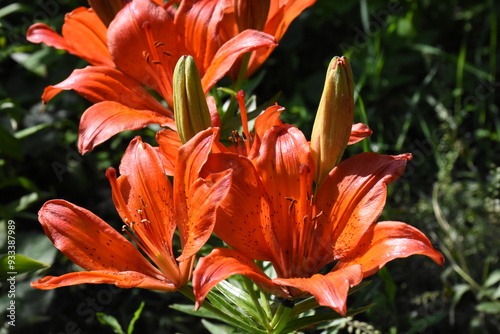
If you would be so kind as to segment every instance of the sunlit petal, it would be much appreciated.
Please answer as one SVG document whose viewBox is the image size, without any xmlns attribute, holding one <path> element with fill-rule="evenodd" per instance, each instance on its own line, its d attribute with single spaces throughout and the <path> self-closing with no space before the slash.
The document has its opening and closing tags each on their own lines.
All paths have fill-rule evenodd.
<svg viewBox="0 0 500 334">
<path fill-rule="evenodd" d="M 70 53 L 86 60 L 89 64 L 115 67 L 107 47 L 106 34 L 107 29 L 92 9 L 81 7 L 65 15 L 65 22 L 62 29 L 62 37 L 47 25 L 38 23 L 33 25 L 28 29 L 27 36 L 28 41 L 35 43 L 42 43 L 55 48 L 65 50 Z"/>
<path fill-rule="evenodd" d="M 373 225 L 364 235 L 352 252 L 338 262 L 336 268 L 344 268 L 356 264 L 361 264 L 363 268 L 363 273 L 365 277 L 372 275 L 390 261 L 397 258 L 404 258 L 409 256 L 418 254 L 427 256 L 434 260 L 437 264 L 442 265 L 444 261 L 442 254 L 435 250 L 427 237 L 417 229 L 404 223 L 391 221 L 384 221 Z"/>
<path fill-rule="evenodd" d="M 111 101 L 105 101 L 93 105 L 84 112 L 80 121 L 78 147 L 80 152 L 84 154 L 91 151 L 97 146 L 121 131 L 141 129 L 150 124 L 159 124 L 163 126 L 173 125 L 173 119 L 170 117 L 151 110 L 142 110 L 134 109 L 120 103 Z"/>
<path fill-rule="evenodd" d="M 273 279 L 274 283 L 290 287 L 294 287 L 313 295 L 320 305 L 329 307 L 345 317 L 347 310 L 346 302 L 349 288 L 358 285 L 361 281 L 363 277 L 360 265 L 352 265 L 342 269 L 333 271 L 325 275 L 317 274 L 309 278 L 283 278 Z"/>
<path fill-rule="evenodd" d="M 365 233 L 380 215 L 384 207 L 387 194 L 387 185 L 393 182 L 403 173 L 407 161 L 412 157 L 408 153 L 396 156 L 380 155 L 373 153 L 361 153 L 342 162 L 330 172 L 319 188 L 316 195 L 317 211 L 323 213 L 324 223 L 318 225 L 316 232 L 317 238 L 322 240 L 322 245 L 334 245 L 335 258 L 339 259 L 348 254 L 359 242 Z"/>
<path fill-rule="evenodd" d="M 197 266 L 193 274 L 193 287 L 196 300 L 196 308 L 200 307 L 210 290 L 223 280 L 235 274 L 241 274 L 247 276 L 263 289 L 276 295 L 287 298 L 291 297 L 287 293 L 271 281 L 271 279 L 249 258 L 234 250 L 223 248 L 216 248 L 208 256 L 200 258 Z"/>
<path fill-rule="evenodd" d="M 138 272 L 132 271 L 115 272 L 111 271 L 83 271 L 81 272 L 73 272 L 58 277 L 52 276 L 48 276 L 31 283 L 32 287 L 44 290 L 52 289 L 61 287 L 87 283 L 92 284 L 113 284 L 121 288 L 131 288 L 135 287 L 163 291 L 172 291 L 177 288 L 170 282 L 160 279 L 156 279 Z"/>
<path fill-rule="evenodd" d="M 149 263 L 132 244 L 113 228 L 89 211 L 63 200 L 53 200 L 44 204 L 39 213 L 39 219 L 46 234 L 58 249 L 64 253 L 71 261 L 85 269 L 89 270 L 112 271 L 135 271 L 153 277 L 161 277 L 160 272 Z"/>
</svg>

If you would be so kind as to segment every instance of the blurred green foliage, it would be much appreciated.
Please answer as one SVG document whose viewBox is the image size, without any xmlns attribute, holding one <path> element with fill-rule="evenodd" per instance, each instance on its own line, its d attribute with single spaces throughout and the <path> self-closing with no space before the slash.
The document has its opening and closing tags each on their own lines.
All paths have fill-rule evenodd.
<svg viewBox="0 0 500 334">
<path fill-rule="evenodd" d="M 318 0 L 317 4 L 305 12 L 293 24 L 272 56 L 256 76 L 262 78 L 254 91 L 260 104 L 281 93 L 278 102 L 288 110 L 283 118 L 309 133 L 323 86 L 325 69 L 331 57 L 344 54 L 350 59 L 356 81 L 356 121 L 366 122 L 374 132 L 372 137 L 348 149 L 346 155 L 366 150 L 389 154 L 411 152 L 414 156 L 401 180 L 392 187 L 382 219 L 401 220 L 417 227 L 429 236 L 446 257 L 445 268 L 438 267 L 427 258 L 421 257 L 394 261 L 372 278 L 371 285 L 349 297 L 348 305 L 354 309 L 375 302 L 372 308 L 352 319 L 342 319 L 311 329 L 307 333 L 338 333 L 355 331 L 359 333 L 496 333 L 500 327 L 500 162 L 498 146 L 500 141 L 498 28 L 499 2 L 492 0 L 478 2 L 469 0 L 421 1 L 344 1 Z M 125 328 L 143 300 L 145 305 L 135 327 L 146 333 L 191 333 L 195 332 L 226 333 L 225 328 L 193 319 L 168 307 L 184 300 L 180 295 L 138 290 L 121 290 L 111 286 L 79 286 L 49 291 L 32 290 L 28 283 L 45 274 L 60 275 L 75 267 L 54 249 L 37 222 L 36 213 L 46 199 L 63 198 L 89 209 L 117 227 L 121 224 L 114 210 L 104 172 L 110 166 L 117 167 L 128 141 L 135 135 L 151 136 L 152 130 L 122 133 L 83 158 L 76 150 L 78 119 L 89 103 L 72 92 L 65 92 L 45 106 L 39 100 L 44 87 L 64 80 L 74 68 L 85 67 L 84 62 L 60 51 L 27 42 L 24 37 L 29 24 L 42 21 L 59 31 L 65 14 L 86 1 L 38 1 L 4 4 L 0 11 L 0 159 L 0 258 L 6 253 L 8 220 L 15 221 L 16 251 L 26 262 L 27 270 L 16 277 L 16 327 L 9 328 L 14 333 L 38 332 L 49 333 L 110 333 L 111 329 L 101 324 L 98 319 L 114 322 L 113 328 Z M 3 322 L 7 303 L 6 286 L 3 280 L 0 307 Z M 39 270 L 45 265 L 51 265 L 50 269 Z"/>
</svg>

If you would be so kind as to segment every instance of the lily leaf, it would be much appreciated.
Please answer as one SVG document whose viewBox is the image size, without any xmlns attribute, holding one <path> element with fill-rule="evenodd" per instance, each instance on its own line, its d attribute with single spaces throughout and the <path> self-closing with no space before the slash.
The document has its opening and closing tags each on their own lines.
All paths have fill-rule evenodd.
<svg viewBox="0 0 500 334">
<path fill-rule="evenodd" d="M 323 322 L 327 321 L 331 321 L 343 318 L 340 314 L 332 312 L 330 313 L 317 314 L 310 316 L 308 316 L 292 320 L 287 325 L 283 330 L 282 333 L 288 333 L 317 324 Z M 347 312 L 347 316 L 351 317 L 357 314 L 364 312 L 373 306 L 375 304 L 371 304 L 364 307 L 353 310 Z"/>
<path fill-rule="evenodd" d="M 486 287 L 490 287 L 499 282 L 500 280 L 500 269 L 497 269 L 490 273 L 490 274 L 485 281 L 483 286 Z"/>
<path fill-rule="evenodd" d="M 200 308 L 199 310 L 195 311 L 193 305 L 191 304 L 172 304 L 174 305 L 170 305 L 170 308 L 193 316 L 205 318 L 214 319 L 224 321 L 220 317 L 211 312 L 205 308 Z"/>
<path fill-rule="evenodd" d="M 235 329 L 229 326 L 221 324 L 214 324 L 204 319 L 201 321 L 204 327 L 212 334 L 231 334 L 235 333 Z"/>
<path fill-rule="evenodd" d="M 11 254 L 10 256 L 6 254 L 0 258 L 0 276 L 3 277 L 9 276 L 8 272 L 14 272 L 18 275 L 24 273 L 33 271 L 49 267 L 49 265 L 35 260 L 19 254 L 14 255 L 13 259 Z"/>
<path fill-rule="evenodd" d="M 114 333 L 119 334 L 125 334 L 119 323 L 115 317 L 106 314 L 101 312 L 97 312 L 96 315 L 97 318 L 102 324 L 110 326 L 113 330 Z"/>
<path fill-rule="evenodd" d="M 253 319 L 258 319 L 259 315 L 255 310 L 255 306 L 252 304 L 250 295 L 244 291 L 232 284 L 226 281 L 223 281 L 216 286 L 216 287 L 223 295 L 235 305 L 239 306 L 244 312 L 250 315 Z"/>
<path fill-rule="evenodd" d="M 482 312 L 489 314 L 500 314 L 500 302 L 496 301 L 492 302 L 484 302 L 477 305 L 476 308 L 477 311 Z"/>
<path fill-rule="evenodd" d="M 134 315 L 130 322 L 127 330 L 127 334 L 132 334 L 135 326 L 136 321 L 138 320 L 140 316 L 145 305 L 145 302 L 141 302 L 141 303 L 139 307 L 134 313 Z"/>
</svg>

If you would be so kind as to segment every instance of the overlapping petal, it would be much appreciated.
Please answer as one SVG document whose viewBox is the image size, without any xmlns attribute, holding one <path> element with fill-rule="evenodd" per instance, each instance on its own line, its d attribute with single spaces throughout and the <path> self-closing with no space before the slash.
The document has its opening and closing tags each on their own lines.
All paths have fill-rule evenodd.
<svg viewBox="0 0 500 334">
<path fill-rule="evenodd" d="M 115 135 L 125 130 L 135 130 L 143 128 L 150 124 L 161 124 L 164 126 L 169 126 L 174 127 L 173 120 L 171 117 L 151 110 L 142 110 L 134 109 L 120 103 L 112 101 L 104 101 L 93 105 L 84 112 L 80 121 L 78 147 L 80 152 L 84 154 L 91 151 L 98 145 Z"/>
<path fill-rule="evenodd" d="M 319 224 L 315 232 L 318 238 L 324 241 L 321 245 L 334 245 L 334 253 L 335 259 L 339 259 L 347 255 L 359 242 L 364 235 L 379 217 L 384 207 L 387 194 L 387 185 L 394 181 L 402 174 L 411 155 L 405 154 L 395 156 L 379 155 L 375 153 L 361 153 L 342 162 L 330 172 L 317 190 L 316 198 L 317 212 L 323 212 L 323 223 Z"/>
<path fill-rule="evenodd" d="M 363 268 L 363 273 L 364 277 L 370 276 L 376 272 L 388 262 L 397 258 L 404 258 L 409 256 L 418 254 L 427 256 L 434 260 L 438 265 L 443 265 L 444 261 L 443 255 L 434 249 L 430 241 L 422 232 L 415 228 L 404 223 L 391 221 L 385 221 L 372 225 L 370 228 L 363 236 L 358 245 L 352 249 L 351 253 L 341 259 L 335 267 L 336 269 L 349 267 L 355 264 L 361 264 Z"/>
<path fill-rule="evenodd" d="M 202 85 L 205 91 L 208 92 L 218 80 L 224 76 L 231 68 L 239 57 L 245 53 L 259 49 L 268 49 L 276 46 L 277 44 L 274 38 L 267 34 L 254 30 L 245 30 L 222 45 L 217 51 L 209 65 L 205 70 L 205 72 L 202 78 Z"/>
<path fill-rule="evenodd" d="M 249 160 L 235 154 L 221 154 L 212 154 L 204 167 L 204 173 L 217 173 L 228 168 L 232 170 L 232 180 L 230 189 L 225 199 L 221 202 L 220 209 L 217 214 L 218 220 L 214 232 L 230 246 L 256 260 L 271 260 L 273 255 L 271 248 L 278 244 L 270 241 L 274 234 L 269 219 L 271 214 L 270 203 L 259 175 Z"/>
<path fill-rule="evenodd" d="M 351 145 L 356 143 L 371 135 L 372 134 L 372 130 L 366 125 L 362 123 L 357 123 L 352 125 L 350 139 L 349 137 L 348 145 Z"/>
<path fill-rule="evenodd" d="M 27 36 L 27 40 L 33 43 L 43 43 L 54 48 L 64 50 L 85 60 L 94 65 L 98 65 L 115 67 L 107 47 L 106 31 L 106 27 L 92 9 L 81 7 L 65 15 L 65 22 L 62 29 L 62 36 L 45 24 L 37 23 L 33 25 L 28 29 Z"/>
<path fill-rule="evenodd" d="M 291 298 L 289 294 L 277 285 L 273 283 L 269 277 L 248 257 L 237 251 L 225 248 L 216 248 L 207 256 L 200 259 L 193 275 L 193 287 L 196 298 L 196 308 L 200 308 L 199 307 L 211 289 L 221 281 L 233 275 L 240 274 L 244 275 L 252 279 L 259 286 L 266 291 L 285 298 Z"/>
<path fill-rule="evenodd" d="M 96 103 L 104 101 L 114 101 L 135 109 L 148 109 L 164 115 L 173 119 L 173 113 L 152 96 L 139 82 L 127 75 L 117 69 L 99 66 L 89 66 L 82 69 L 75 69 L 70 76 L 58 84 L 46 87 L 42 99 L 46 103 L 63 90 L 73 90 L 91 102 Z"/>
<path fill-rule="evenodd" d="M 138 272 L 130 271 L 119 272 L 97 271 L 87 271 L 85 272 L 74 272 L 62 275 L 63 276 L 48 276 L 31 283 L 32 287 L 45 290 L 68 286 L 82 284 L 113 284 L 121 288 L 133 288 L 133 287 L 163 291 L 172 291 L 176 290 L 176 286 L 170 282 L 157 279 L 151 277 Z"/>
<path fill-rule="evenodd" d="M 177 260 L 182 261 L 194 255 L 205 243 L 212 233 L 216 219 L 216 211 L 222 199 L 226 196 L 230 186 L 231 178 L 231 171 L 227 170 L 209 175 L 205 179 L 200 179 L 200 172 L 207 159 L 217 135 L 217 129 L 208 129 L 199 133 L 179 149 L 176 164 L 174 176 L 174 190 L 176 194 L 174 201 L 176 218 L 183 249 L 182 255 Z"/>
<path fill-rule="evenodd" d="M 273 279 L 274 283 L 285 286 L 297 288 L 314 296 L 320 305 L 329 307 L 345 317 L 347 309 L 346 303 L 348 292 L 350 288 L 359 284 L 363 278 L 361 266 L 354 264 L 331 272 L 325 275 L 316 274 L 309 278 L 281 278 Z"/>
<path fill-rule="evenodd" d="M 172 283 L 165 279 L 159 271 L 149 263 L 131 243 L 114 229 L 98 217 L 89 211 L 73 204 L 62 200 L 52 200 L 43 205 L 39 213 L 39 219 L 47 236 L 51 239 L 55 246 L 73 262 L 86 270 L 106 272 L 111 275 L 117 272 L 135 272 L 137 277 L 149 277 L 165 283 L 164 289 L 170 289 Z M 57 282 L 66 285 L 84 283 L 83 279 L 88 279 L 88 283 L 98 283 L 102 278 L 101 274 L 87 274 L 83 277 L 71 276 L 66 279 L 61 280 L 54 278 L 39 281 L 41 287 L 58 287 Z M 37 287 L 36 283 L 32 283 Z"/>
<path fill-rule="evenodd" d="M 263 31 L 275 37 L 278 42 L 280 41 L 288 29 L 293 20 L 307 8 L 313 5 L 317 0 L 271 0 L 268 17 Z M 274 48 L 270 48 L 268 49 L 260 49 L 255 51 L 250 60 L 247 75 L 251 75 L 262 65 L 272 52 Z"/>
</svg>

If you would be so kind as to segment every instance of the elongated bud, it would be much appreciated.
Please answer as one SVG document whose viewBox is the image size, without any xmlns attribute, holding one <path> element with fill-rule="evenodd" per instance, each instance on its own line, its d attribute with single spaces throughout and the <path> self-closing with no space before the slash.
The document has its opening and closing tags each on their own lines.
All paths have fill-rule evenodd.
<svg viewBox="0 0 500 334">
<path fill-rule="evenodd" d="M 263 31 L 268 17 L 270 6 L 270 0 L 234 0 L 234 4 L 236 19 L 238 26 L 240 32 L 246 29 L 253 29 Z"/>
<path fill-rule="evenodd" d="M 319 185 L 328 174 L 340 161 L 349 140 L 353 122 L 354 106 L 354 87 L 350 65 L 345 57 L 334 57 L 330 63 L 327 72 L 325 84 L 315 120 L 311 138 L 311 151 L 316 164 L 316 171 L 315 180 Z"/>
<path fill-rule="evenodd" d="M 179 60 L 174 70 L 173 81 L 173 89 L 174 115 L 179 135 L 182 142 L 185 143 L 199 132 L 204 130 L 211 126 L 211 121 L 210 114 L 202 86 L 200 76 L 193 57 L 189 56 L 182 56 Z"/>
</svg>

